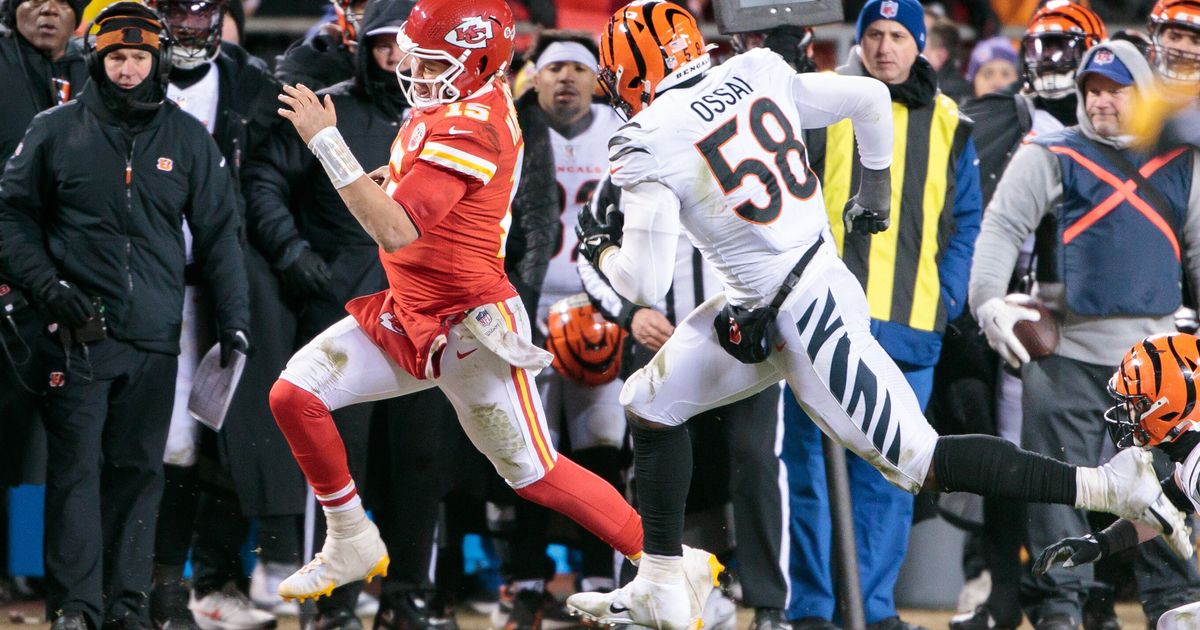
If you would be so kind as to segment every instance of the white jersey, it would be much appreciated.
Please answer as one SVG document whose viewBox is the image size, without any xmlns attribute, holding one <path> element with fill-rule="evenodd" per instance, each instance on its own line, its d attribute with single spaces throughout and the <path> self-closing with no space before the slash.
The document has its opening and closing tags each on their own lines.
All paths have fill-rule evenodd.
<svg viewBox="0 0 1200 630">
<path fill-rule="evenodd" d="M 613 109 L 607 105 L 593 104 L 591 108 L 593 117 L 592 125 L 569 140 L 551 128 L 549 134 L 552 145 L 556 179 L 562 204 L 560 217 L 562 236 L 560 248 L 550 260 L 543 283 L 538 315 L 539 325 L 545 321 L 550 305 L 562 298 L 581 292 L 583 288 L 575 263 L 577 240 L 575 233 L 578 211 L 587 205 L 593 191 L 604 177 L 608 167 L 607 146 L 609 139 L 622 122 Z"/>
<path fill-rule="evenodd" d="M 891 164 L 890 99 L 884 86 L 873 79 L 822 74 L 799 75 L 776 54 L 761 48 L 737 56 L 708 71 L 696 85 L 668 90 L 617 132 L 610 143 L 610 171 L 613 183 L 627 190 L 643 182 L 660 182 L 680 200 L 680 224 L 722 280 L 730 303 L 753 308 L 770 302 L 803 253 L 829 225 L 819 182 L 808 167 L 801 129 L 823 127 L 847 117 L 855 118 L 863 166 L 878 170 Z M 653 208 L 636 208 L 628 212 L 654 212 Z"/>
</svg>

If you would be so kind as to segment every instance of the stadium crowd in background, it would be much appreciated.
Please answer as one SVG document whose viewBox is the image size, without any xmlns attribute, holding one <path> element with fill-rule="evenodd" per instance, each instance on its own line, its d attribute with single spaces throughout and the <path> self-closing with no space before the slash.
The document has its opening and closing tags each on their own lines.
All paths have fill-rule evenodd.
<svg viewBox="0 0 1200 630">
<path fill-rule="evenodd" d="M 622 385 L 670 339 L 687 314 L 722 292 L 722 276 L 681 233 L 664 299 L 637 305 L 579 251 L 579 212 L 619 225 L 628 220 L 609 160 L 627 116 L 601 96 L 600 27 L 625 1 L 493 0 L 147 0 L 0 0 L 0 445 L 4 485 L 45 484 L 44 580 L 25 580 L 0 563 L 0 599 L 41 598 L 54 629 L 258 630 L 296 615 L 320 629 L 457 630 L 456 611 L 469 603 L 486 609 L 494 630 L 566 630 L 582 623 L 568 614 L 547 543 L 570 547 L 575 591 L 611 591 L 632 580 L 643 542 L 633 458 Z M 1128 348 L 1147 335 L 1196 329 L 1198 163 L 1183 121 L 1153 150 L 1132 143 L 1137 107 L 1167 85 L 1173 110 L 1200 97 L 1200 0 L 845 1 L 845 24 L 718 34 L 712 0 L 686 0 L 720 59 L 761 47 L 781 55 L 795 72 L 833 71 L 882 81 L 895 119 L 890 228 L 879 234 L 852 232 L 841 217 L 879 173 L 858 164 L 858 140 L 848 120 L 801 134 L 799 161 L 821 184 L 833 245 L 866 293 L 872 333 L 903 374 L 938 433 L 987 433 L 1074 465 L 1099 466 L 1116 452 L 1105 434 L 1106 386 Z M 823 630 L 843 624 L 831 556 L 830 509 L 819 429 L 801 400 L 774 387 L 699 415 L 684 432 L 696 455 L 684 541 L 717 554 L 684 553 L 688 578 L 727 565 L 735 588 L 689 587 L 706 628 L 735 629 L 737 604 L 754 611 L 750 630 Z M 1167 610 L 1200 598 L 1195 557 L 1179 558 L 1163 539 L 1139 547 L 1137 560 L 1034 574 L 1022 559 L 1113 521 L 1096 512 L 987 497 L 963 566 L 971 585 L 950 628 L 1118 629 L 1113 599 L 1135 592 L 1151 627 Z M 852 451 L 846 451 L 866 622 L 871 630 L 906 630 L 893 597 L 905 554 L 936 551 L 908 546 L 911 524 L 929 515 Z M 222 365 L 246 354 L 245 372 L 219 432 L 191 419 L 186 406 L 202 356 L 215 346 Z M 452 76 L 412 77 L 411 48 L 437 63 L 447 42 L 473 51 L 473 38 L 516 40 L 516 50 L 487 48 L 479 69 Z M 370 572 L 391 567 L 374 597 L 333 559 L 352 537 L 371 538 Z M 426 41 L 433 5 L 516 15 L 517 23 L 479 21 Z M 463 535 L 479 534 L 500 571 L 490 582 L 463 576 Z M 1022 321 L 1053 318 L 1058 346 L 1039 354 L 1014 332 Z M 313 19 L 288 46 L 259 25 L 289 13 Z M 405 238 L 384 241 L 364 206 L 402 214 Z M 439 225 L 435 205 L 472 207 L 484 220 Z M 747 160 L 731 176 L 782 186 Z M 320 119 L 335 108 L 338 140 L 304 122 Z M 383 340 L 394 333 L 432 342 L 430 351 Z M 403 177 L 414 170 L 433 183 L 421 189 Z M 0 522 L 25 507 L 3 501 Z M 495 252 L 464 237 L 496 238 Z M 396 307 L 388 286 L 411 302 Z M 758 141 L 778 144 L 773 126 Z"/>
</svg>

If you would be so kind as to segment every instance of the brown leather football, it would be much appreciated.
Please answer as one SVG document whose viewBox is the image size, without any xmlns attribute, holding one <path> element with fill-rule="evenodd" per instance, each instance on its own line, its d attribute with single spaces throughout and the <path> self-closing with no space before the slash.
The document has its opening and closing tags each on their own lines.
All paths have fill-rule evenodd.
<svg viewBox="0 0 1200 630">
<path fill-rule="evenodd" d="M 1054 315 L 1050 310 L 1035 299 L 1027 295 L 1019 294 L 1007 295 L 1005 300 L 1010 303 L 1037 310 L 1040 315 L 1039 321 L 1018 321 L 1013 328 L 1014 334 L 1030 354 L 1031 359 L 1039 358 L 1052 354 L 1056 348 L 1059 341 L 1057 323 Z"/>
</svg>

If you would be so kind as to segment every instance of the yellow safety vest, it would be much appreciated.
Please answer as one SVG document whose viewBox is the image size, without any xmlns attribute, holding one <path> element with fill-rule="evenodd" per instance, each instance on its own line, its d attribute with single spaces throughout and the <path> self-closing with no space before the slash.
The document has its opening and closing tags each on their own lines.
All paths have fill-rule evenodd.
<svg viewBox="0 0 1200 630">
<path fill-rule="evenodd" d="M 836 245 L 848 267 L 864 286 L 872 319 L 901 323 L 917 330 L 943 332 L 946 321 L 938 267 L 954 227 L 953 211 L 957 163 L 970 132 L 970 125 L 961 117 L 955 101 L 939 93 L 931 105 L 911 109 L 897 102 L 892 103 L 895 142 L 891 170 L 891 223 L 889 229 L 875 235 L 845 234 L 841 212 L 857 186 L 860 166 L 851 122 L 845 119 L 825 129 L 809 133 L 810 147 L 824 149 L 812 166 L 820 179 Z"/>
</svg>

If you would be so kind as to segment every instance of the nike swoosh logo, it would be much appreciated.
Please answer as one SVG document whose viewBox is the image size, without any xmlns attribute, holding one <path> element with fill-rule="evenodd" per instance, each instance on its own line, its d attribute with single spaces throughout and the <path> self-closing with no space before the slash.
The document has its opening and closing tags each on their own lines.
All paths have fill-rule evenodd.
<svg viewBox="0 0 1200 630">
<path fill-rule="evenodd" d="M 461 360 L 470 355 L 478 350 L 477 348 L 464 352 L 456 352 L 457 358 Z"/>
<path fill-rule="evenodd" d="M 470 130 L 464 130 L 458 129 L 452 126 L 447 131 L 452 135 L 456 135 L 469 134 L 473 132 Z"/>
<path fill-rule="evenodd" d="M 624 613 L 629 611 L 629 608 L 621 606 L 619 606 L 615 603 L 611 603 L 609 607 L 609 612 L 616 614 Z"/>
<path fill-rule="evenodd" d="M 611 167 L 609 171 L 610 175 L 614 175 L 618 172 L 623 168 L 623 166 L 619 166 L 621 167 L 612 168 Z"/>
</svg>

